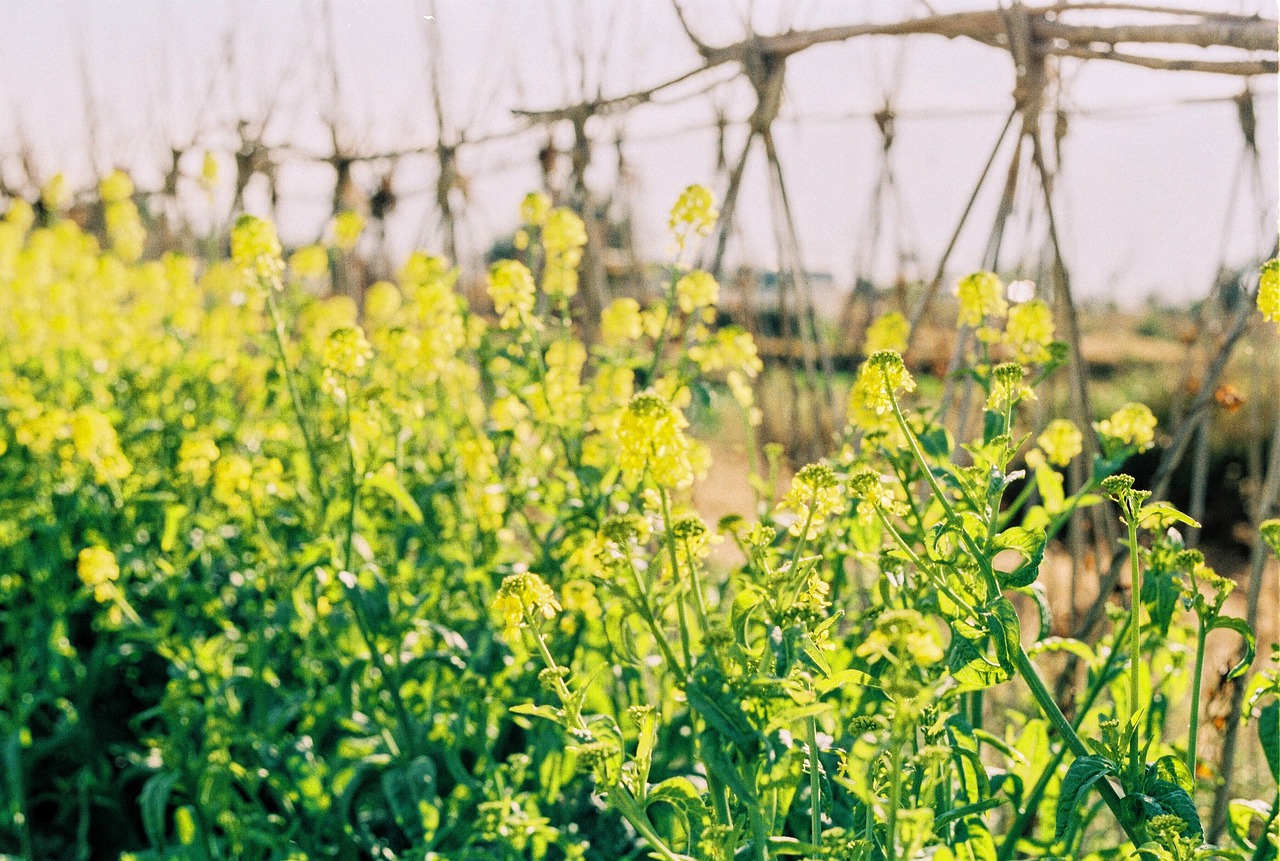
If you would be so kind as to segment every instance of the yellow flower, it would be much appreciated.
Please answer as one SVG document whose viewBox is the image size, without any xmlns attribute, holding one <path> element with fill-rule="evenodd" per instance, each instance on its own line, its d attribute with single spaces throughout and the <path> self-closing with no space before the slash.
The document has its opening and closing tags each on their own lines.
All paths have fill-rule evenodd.
<svg viewBox="0 0 1280 861">
<path fill-rule="evenodd" d="M 569 298 L 576 294 L 578 286 L 578 268 L 587 239 L 584 222 L 571 210 L 561 206 L 550 211 L 542 230 L 542 238 L 545 255 L 542 288 L 548 295 Z"/>
<path fill-rule="evenodd" d="M 1081 433 L 1074 423 L 1065 419 L 1055 419 L 1049 423 L 1037 439 L 1037 444 L 1043 451 L 1048 461 L 1057 466 L 1064 467 L 1076 456 L 1081 453 L 1083 439 Z"/>
<path fill-rule="evenodd" d="M 331 229 L 334 245 L 344 251 L 350 251 L 355 247 L 365 227 L 365 220 L 359 213 L 351 210 L 345 210 L 336 215 L 331 224 Z"/>
<path fill-rule="evenodd" d="M 680 195 L 670 213 L 669 226 L 676 243 L 678 251 L 683 251 L 689 238 L 695 235 L 703 237 L 708 236 L 715 224 L 719 214 L 714 207 L 714 197 L 710 189 L 700 185 L 691 185 Z"/>
<path fill-rule="evenodd" d="M 680 487 L 693 483 L 694 472 L 690 457 L 690 445 L 683 432 L 688 423 L 682 413 L 652 392 L 644 392 L 634 396 L 618 422 L 614 432 L 620 448 L 619 464 L 624 481 L 633 485 L 639 483 L 647 470 L 656 485 Z"/>
<path fill-rule="evenodd" d="M 119 579 L 120 571 L 116 558 L 110 550 L 99 546 L 85 547 L 79 552 L 77 562 L 77 572 L 82 582 L 92 590 L 96 601 L 103 603 L 110 601 L 116 594 L 116 583 Z"/>
<path fill-rule="evenodd" d="M 818 529 L 825 521 L 828 516 L 841 510 L 843 501 L 835 474 L 830 467 L 822 464 L 809 464 L 799 470 L 793 478 L 788 492 L 777 506 L 778 510 L 790 512 L 796 517 L 789 529 L 792 535 L 800 536 L 807 520 L 809 525 L 805 538 L 810 541 L 816 538 Z"/>
<path fill-rule="evenodd" d="M 614 300 L 601 314 L 601 337 L 606 346 L 618 346 L 640 338 L 643 333 L 641 310 L 638 302 L 634 298 L 625 297 Z"/>
<path fill-rule="evenodd" d="M 1142 403 L 1128 403 L 1115 412 L 1112 416 L 1094 424 L 1096 429 L 1102 435 L 1119 441 L 1127 446 L 1134 446 L 1139 451 L 1145 451 L 1152 446 L 1154 439 L 1154 432 L 1157 422 L 1149 408 Z"/>
<path fill-rule="evenodd" d="M 532 226 L 542 226 L 546 222 L 551 206 L 550 198 L 542 192 L 530 192 L 523 199 L 520 205 L 520 215 L 523 222 Z"/>
<path fill-rule="evenodd" d="M 134 192 L 134 184 L 128 175 L 122 171 L 117 169 L 102 179 L 99 185 L 99 193 L 103 203 L 112 203 L 130 199 Z"/>
<path fill-rule="evenodd" d="M 494 263 L 490 269 L 487 281 L 489 295 L 500 318 L 499 325 L 505 329 L 515 328 L 528 322 L 536 304 L 536 287 L 532 274 L 524 264 L 511 260 L 503 260 Z"/>
<path fill-rule="evenodd" d="M 217 443 L 206 437 L 187 437 L 180 445 L 178 455 L 178 471 L 190 475 L 194 484 L 201 487 L 209 481 L 213 463 L 218 460 L 220 453 Z"/>
<path fill-rule="evenodd" d="M 46 209 L 51 212 L 58 213 L 65 209 L 70 200 L 70 193 L 64 175 L 56 172 L 45 185 L 41 193 L 41 199 Z"/>
<path fill-rule="evenodd" d="M 864 348 L 867 355 L 884 350 L 890 350 L 901 353 L 906 349 L 910 328 L 909 323 L 903 314 L 895 310 L 879 316 L 867 329 Z"/>
<path fill-rule="evenodd" d="M 874 520 L 878 510 L 887 516 L 904 514 L 907 509 L 906 505 L 897 501 L 892 487 L 885 483 L 881 475 L 872 469 L 864 467 L 856 472 L 849 478 L 849 492 L 858 501 L 856 510 L 860 520 L 868 523 Z"/>
<path fill-rule="evenodd" d="M 385 323 L 391 320 L 402 305 L 402 297 L 396 285 L 388 281 L 377 281 L 369 287 L 364 296 L 364 310 L 367 319 L 376 323 Z"/>
<path fill-rule="evenodd" d="M 682 276 L 676 283 L 676 292 L 678 304 L 682 312 L 686 314 L 691 314 L 699 308 L 713 306 L 717 303 L 719 295 L 719 285 L 711 274 L 701 270 L 695 270 Z"/>
<path fill-rule="evenodd" d="M 736 371 L 750 378 L 756 378 L 763 368 L 754 340 L 750 333 L 738 326 L 727 326 L 716 331 L 708 343 L 689 347 L 689 357 L 695 361 L 703 371 L 710 372 L 721 370 Z"/>
<path fill-rule="evenodd" d="M 268 221 L 249 215 L 243 215 L 238 220 L 231 233 L 231 252 L 232 260 L 244 276 L 257 285 L 281 290 L 283 270 L 282 250 L 274 226 Z"/>
<path fill-rule="evenodd" d="M 328 250 L 322 246 L 313 244 L 301 247 L 290 256 L 288 266 L 297 277 L 305 279 L 312 278 L 320 278 L 328 275 L 330 263 Z"/>
<path fill-rule="evenodd" d="M 1280 325 L 1280 259 L 1272 259 L 1263 265 L 1260 277 L 1257 299 L 1257 305 L 1265 320 L 1275 321 Z"/>
<path fill-rule="evenodd" d="M 989 394 L 985 406 L 987 410 L 1002 410 L 1007 406 L 1011 406 L 1024 399 L 1034 399 L 1035 395 L 1031 389 L 1022 382 L 1026 369 L 1018 363 L 1003 363 L 992 369 Z"/>
<path fill-rule="evenodd" d="M 958 326 L 982 327 L 987 317 L 1002 318 L 1007 314 L 1008 306 L 1003 296 L 1003 285 L 994 273 L 982 271 L 974 273 L 960 280 L 957 286 L 959 305 Z"/>
<path fill-rule="evenodd" d="M 494 601 L 495 608 L 503 618 L 505 624 L 508 629 L 523 627 L 527 622 L 526 615 L 534 617 L 540 616 L 551 620 L 561 608 L 553 591 L 538 575 L 527 571 L 523 571 L 504 577 Z"/>
<path fill-rule="evenodd" d="M 559 340 L 550 345 L 545 354 L 546 373 L 544 387 L 547 412 L 545 419 L 557 424 L 574 423 L 581 410 L 582 402 L 581 373 L 587 357 L 585 346 L 577 340 Z"/>
<path fill-rule="evenodd" d="M 70 423 L 71 439 L 76 453 L 94 467 L 97 482 L 102 483 L 125 478 L 132 472 L 132 466 L 120 449 L 116 433 L 109 419 L 95 408 L 83 407 L 72 415 Z"/>
<path fill-rule="evenodd" d="M 1034 299 L 1014 306 L 1010 309 L 1006 326 L 1005 341 L 1013 351 L 1016 360 L 1028 363 L 1043 363 L 1051 357 L 1048 348 L 1054 337 L 1054 326 L 1052 313 L 1047 304 L 1038 299 Z"/>
<path fill-rule="evenodd" d="M 914 391 L 916 383 L 897 352 L 886 350 L 872 354 L 860 367 L 859 374 L 850 394 L 849 410 L 851 422 L 867 432 L 887 429 L 893 425 L 892 415 L 893 395 L 896 391 L 909 392 Z"/>
<path fill-rule="evenodd" d="M 361 373 L 372 356 L 372 349 L 361 328 L 357 326 L 344 326 L 336 329 L 331 333 L 326 341 L 322 357 L 323 377 L 323 388 L 340 402 L 345 401 L 347 394 L 347 386 L 351 378 Z"/>
<path fill-rule="evenodd" d="M 219 164 L 215 154 L 211 151 L 206 151 L 203 156 L 201 170 L 200 183 L 207 191 L 211 191 L 217 184 L 219 173 Z"/>
</svg>

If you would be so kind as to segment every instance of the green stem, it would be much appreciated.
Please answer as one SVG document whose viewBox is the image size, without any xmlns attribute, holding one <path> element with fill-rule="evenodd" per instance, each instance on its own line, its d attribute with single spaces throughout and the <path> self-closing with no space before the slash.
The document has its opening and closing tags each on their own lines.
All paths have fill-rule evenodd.
<svg viewBox="0 0 1280 861">
<path fill-rule="evenodd" d="M 642 615 L 649 627 L 658 645 L 669 665 L 682 676 L 687 676 L 687 669 L 682 667 L 667 641 L 665 635 L 657 621 L 649 601 L 649 596 L 642 579 L 633 561 L 628 556 L 628 566 L 637 590 Z"/>
<path fill-rule="evenodd" d="M 608 792 L 608 798 L 615 807 L 650 844 L 657 853 L 667 861 L 683 861 L 682 857 L 675 854 L 653 829 L 645 812 L 626 788 L 619 784 Z M 524 613 L 525 621 L 531 632 L 539 653 L 546 667 L 551 671 L 554 689 L 563 707 L 571 694 L 559 671 L 559 665 L 551 654 L 539 627 L 539 622 L 526 607 Z M 587 726 L 580 713 L 573 715 L 577 730 L 587 731 Z"/>
<path fill-rule="evenodd" d="M 1037 814 L 1040 802 L 1068 749 L 1064 741 L 1051 756 L 1026 799 L 1013 824 L 1004 837 L 996 861 L 1009 861 L 1013 857 L 1017 842 L 1025 832 L 1033 817 Z M 1124 641 L 1127 630 L 1127 622 L 1116 632 L 1110 653 L 1080 703 L 1075 717 L 1071 724 L 1077 731 L 1105 686 L 1110 676 L 1110 669 L 1120 653 L 1120 646 Z"/>
<path fill-rule="evenodd" d="M 265 291 L 266 303 L 273 324 L 272 329 L 282 371 L 306 449 L 312 473 L 312 483 L 318 497 L 323 499 L 318 453 L 310 432 L 293 372 L 288 360 L 285 342 L 285 327 L 274 298 L 274 291 L 271 285 L 263 283 L 260 288 Z"/>
<path fill-rule="evenodd" d="M 1132 581 L 1130 606 L 1130 658 L 1131 664 L 1129 694 L 1129 721 L 1136 726 L 1140 689 L 1141 647 L 1141 631 L 1140 618 L 1141 612 L 1142 574 L 1138 551 L 1136 512 L 1130 512 L 1126 518 L 1128 530 L 1128 539 Z M 1135 729 L 1131 737 L 1129 770 L 1132 783 L 1136 784 L 1139 774 L 1139 732 Z"/>
<path fill-rule="evenodd" d="M 664 537 L 670 559 L 672 580 L 678 582 L 678 552 L 672 527 L 668 495 L 665 487 L 657 486 L 659 493 L 664 524 Z M 686 667 L 691 672 L 693 665 L 692 652 L 686 606 L 683 593 L 678 591 L 676 598 L 682 649 Z"/>
<path fill-rule="evenodd" d="M 891 769 L 887 819 L 887 840 L 886 853 L 887 861 L 896 861 L 897 855 L 896 824 L 902 775 L 901 766 L 901 743 L 895 742 L 894 750 L 891 754 Z"/>
<path fill-rule="evenodd" d="M 816 727 L 816 719 L 813 715 L 807 718 L 809 756 L 811 800 L 811 843 L 816 846 L 820 846 L 822 834 L 821 819 L 821 795 Z"/>
<path fill-rule="evenodd" d="M 664 315 L 658 336 L 655 340 L 653 358 L 649 367 L 645 384 L 651 388 L 654 384 L 660 364 L 662 353 L 668 334 L 668 326 L 676 305 L 676 286 L 679 275 L 679 269 L 677 264 L 673 269 L 671 280 L 668 289 Z"/>
<path fill-rule="evenodd" d="M 1066 745 L 1077 758 L 1089 755 L 1089 751 L 1076 732 L 1072 724 L 1066 719 L 1043 682 L 1025 650 L 1019 645 L 1013 656 L 1015 665 L 1035 700 L 1055 731 L 1062 737 Z M 1141 840 L 1119 796 L 1107 781 L 1101 780 L 1096 784 L 1102 797 L 1134 846 L 1141 845 Z"/>
<path fill-rule="evenodd" d="M 1201 683 L 1207 636 L 1205 621 L 1203 617 L 1198 617 L 1197 648 L 1192 683 L 1192 696 L 1187 754 L 1187 763 L 1194 788 L 1196 778 L 1198 731 L 1200 712 Z"/>
</svg>

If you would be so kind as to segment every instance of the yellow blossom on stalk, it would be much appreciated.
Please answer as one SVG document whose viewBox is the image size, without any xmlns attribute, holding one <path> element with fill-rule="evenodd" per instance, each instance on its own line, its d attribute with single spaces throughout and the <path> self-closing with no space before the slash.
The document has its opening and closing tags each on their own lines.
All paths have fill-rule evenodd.
<svg viewBox="0 0 1280 861">
<path fill-rule="evenodd" d="M 31 204 L 20 198 L 15 198 L 11 201 L 5 216 L 5 222 L 16 228 L 21 233 L 25 233 L 35 221 L 35 214 Z"/>
<path fill-rule="evenodd" d="M 257 285 L 283 290 L 282 276 L 284 267 L 281 248 L 274 225 L 269 222 L 251 215 L 242 215 L 231 232 L 231 251 L 232 261 L 246 278 Z"/>
<path fill-rule="evenodd" d="M 891 416 L 894 394 L 899 391 L 906 393 L 913 392 L 917 383 L 906 368 L 900 354 L 894 351 L 886 350 L 872 354 L 861 366 L 858 378 L 851 393 L 850 414 L 856 418 L 863 418 L 869 414 L 880 419 Z M 880 428 L 863 427 L 866 431 Z"/>
<path fill-rule="evenodd" d="M 178 472 L 190 475 L 193 483 L 201 487 L 209 481 L 213 463 L 219 459 L 220 452 L 216 443 L 207 437 L 195 436 L 184 439 L 179 448 L 178 457 Z"/>
<path fill-rule="evenodd" d="M 1034 392 L 1022 382 L 1026 371 L 1022 365 L 1013 362 L 999 364 L 991 371 L 990 389 L 985 406 L 987 410 L 1001 410 L 1022 400 L 1035 398 Z"/>
<path fill-rule="evenodd" d="M 605 346 L 618 346 L 642 337 L 643 330 L 640 305 L 634 298 L 624 297 L 615 300 L 601 312 L 601 336 Z"/>
<path fill-rule="evenodd" d="M 891 311 L 880 316 L 868 327 L 865 338 L 864 350 L 867 355 L 884 350 L 890 350 L 901 353 L 905 351 L 910 331 L 910 325 L 905 316 L 897 311 Z"/>
<path fill-rule="evenodd" d="M 351 210 L 346 210 L 336 214 L 331 223 L 331 230 L 334 245 L 344 251 L 350 251 L 355 247 L 365 227 L 365 220 L 359 213 Z"/>
<path fill-rule="evenodd" d="M 1063 468 L 1083 450 L 1083 436 L 1072 420 L 1056 419 L 1049 423 L 1037 439 L 1037 443 L 1050 463 Z"/>
<path fill-rule="evenodd" d="M 682 276 L 677 282 L 675 287 L 678 305 L 683 313 L 690 314 L 701 308 L 713 306 L 719 301 L 719 285 L 711 274 L 701 270 L 695 270 Z"/>
<path fill-rule="evenodd" d="M 233 513 L 242 513 L 248 510 L 246 501 L 250 493 L 253 473 L 252 464 L 247 458 L 238 454 L 231 454 L 218 460 L 213 470 L 213 498 Z"/>
<path fill-rule="evenodd" d="M 1094 424 L 1096 429 L 1101 435 L 1121 442 L 1127 446 L 1134 446 L 1139 451 L 1145 451 L 1153 445 L 1155 428 L 1157 423 L 1156 419 L 1147 406 L 1140 403 L 1129 403 L 1123 406 L 1108 418 Z"/>
<path fill-rule="evenodd" d="M 753 338 L 750 333 L 738 326 L 727 326 L 716 331 L 708 342 L 691 346 L 688 351 L 689 357 L 695 361 L 704 372 L 712 372 L 722 370 L 737 371 L 751 378 L 755 378 L 764 368 Z"/>
<path fill-rule="evenodd" d="M 117 169 L 101 180 L 99 184 L 99 193 L 103 203 L 111 203 L 123 201 L 129 199 L 134 191 L 134 185 L 127 173 Z"/>
<path fill-rule="evenodd" d="M 71 439 L 76 453 L 94 467 L 96 480 L 100 483 L 126 478 L 132 471 L 132 466 L 120 449 L 116 433 L 109 419 L 93 407 L 82 407 L 72 415 L 70 422 Z"/>
<path fill-rule="evenodd" d="M 203 156 L 201 168 L 200 183 L 203 188 L 210 192 L 216 185 L 219 177 L 219 164 L 215 154 L 211 151 L 205 151 Z"/>
<path fill-rule="evenodd" d="M 326 341 L 322 357 L 323 377 L 323 389 L 340 401 L 345 401 L 347 394 L 347 386 L 351 378 L 361 373 L 373 355 L 371 346 L 365 337 L 363 330 L 357 326 L 345 326 L 336 329 L 331 333 Z"/>
<path fill-rule="evenodd" d="M 912 609 L 883 611 L 877 618 L 874 628 L 856 651 L 857 655 L 874 664 L 883 659 L 896 663 L 909 662 L 924 666 L 935 664 L 943 659 L 944 653 L 936 632 L 919 611 Z"/>
<path fill-rule="evenodd" d="M 41 200 L 47 211 L 54 213 L 63 212 L 70 200 L 70 194 L 65 177 L 62 173 L 55 173 L 44 186 L 41 192 Z"/>
<path fill-rule="evenodd" d="M 364 296 L 364 310 L 366 318 L 373 323 L 381 324 L 390 322 L 402 305 L 403 300 L 399 290 L 391 281 L 377 281 L 368 288 Z"/>
<path fill-rule="evenodd" d="M 714 207 L 714 197 L 711 190 L 701 185 L 691 185 L 684 190 L 677 200 L 670 213 L 669 226 L 677 247 L 677 255 L 684 250 L 689 238 L 694 235 L 704 237 L 710 234 L 720 213 Z"/>
<path fill-rule="evenodd" d="M 500 318 L 499 324 L 502 329 L 512 329 L 528 323 L 536 302 L 536 287 L 532 273 L 524 264 L 513 260 L 500 260 L 491 266 L 487 280 L 488 293 Z"/>
<path fill-rule="evenodd" d="M 1272 259 L 1263 265 L 1260 277 L 1257 298 L 1257 305 L 1265 320 L 1274 321 L 1280 326 L 1280 259 Z"/>
<path fill-rule="evenodd" d="M 582 401 L 581 373 L 587 358 L 586 349 L 579 340 L 559 340 L 550 345 L 545 354 L 546 373 L 544 387 L 547 411 L 546 419 L 554 423 L 573 423 L 581 411 Z"/>
<path fill-rule="evenodd" d="M 542 288 L 548 295 L 569 298 L 576 294 L 578 287 L 578 268 L 587 239 L 585 226 L 581 218 L 568 208 L 558 207 L 549 212 L 542 230 L 542 240 L 545 256 Z"/>
<path fill-rule="evenodd" d="M 619 420 L 614 432 L 621 450 L 618 462 L 624 481 L 633 485 L 640 483 L 647 470 L 656 485 L 680 487 L 693 483 L 694 472 L 690 457 L 690 445 L 683 432 L 688 422 L 680 411 L 652 392 L 643 392 L 634 396 Z"/>
<path fill-rule="evenodd" d="M 778 510 L 791 512 L 795 518 L 789 529 L 792 535 L 800 536 L 807 520 L 809 527 L 804 539 L 813 541 L 817 536 L 819 527 L 825 522 L 828 516 L 841 510 L 843 501 L 835 474 L 830 467 L 823 464 L 809 464 L 799 470 L 793 478 L 788 492 L 777 506 Z"/>
<path fill-rule="evenodd" d="M 93 591 L 95 600 L 103 604 L 115 598 L 120 571 L 116 558 L 110 550 L 99 546 L 91 546 L 83 549 L 79 552 L 77 560 L 77 572 L 82 582 Z"/>
<path fill-rule="evenodd" d="M 1004 318 L 1009 308 L 1003 296 L 1003 286 L 999 278 L 994 273 L 982 271 L 971 274 L 960 280 L 956 289 L 959 305 L 958 326 L 982 327 L 987 317 Z"/>
<path fill-rule="evenodd" d="M 546 223 L 551 207 L 551 199 L 543 192 L 530 192 L 523 198 L 519 209 L 521 218 L 524 223 L 532 226 L 539 227 Z"/>
<path fill-rule="evenodd" d="M 288 267 L 297 277 L 305 279 L 325 277 L 329 272 L 330 263 L 328 250 L 322 246 L 313 244 L 301 247 L 289 256 Z"/>
<path fill-rule="evenodd" d="M 856 510 L 860 520 L 869 523 L 875 519 L 877 511 L 883 512 L 886 516 L 904 514 L 908 508 L 902 503 L 898 502 L 892 488 L 884 482 L 880 474 L 872 469 L 864 467 L 853 474 L 849 480 L 849 492 L 858 501 Z"/>
<path fill-rule="evenodd" d="M 132 263 L 141 258 L 146 238 L 146 230 L 142 223 L 136 204 L 131 199 L 127 198 L 107 203 L 104 212 L 104 219 L 108 234 L 111 239 L 113 252 L 124 262 Z"/>
<path fill-rule="evenodd" d="M 494 606 L 501 616 L 508 630 L 519 629 L 527 624 L 526 616 L 552 619 L 561 608 L 553 591 L 538 575 L 527 571 L 509 575 L 503 579 L 494 601 Z"/>
<path fill-rule="evenodd" d="M 1046 303 L 1038 299 L 1032 300 L 1015 305 L 1009 311 L 1005 334 L 1005 341 L 1013 351 L 1016 360 L 1028 363 L 1042 363 L 1048 360 L 1051 355 L 1048 348 L 1054 337 L 1054 324 L 1051 310 Z"/>
</svg>

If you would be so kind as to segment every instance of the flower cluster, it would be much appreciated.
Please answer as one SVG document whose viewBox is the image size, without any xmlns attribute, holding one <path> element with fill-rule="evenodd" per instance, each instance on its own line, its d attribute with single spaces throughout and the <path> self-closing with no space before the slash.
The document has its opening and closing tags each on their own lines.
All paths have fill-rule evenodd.
<svg viewBox="0 0 1280 861">
<path fill-rule="evenodd" d="M 578 269 L 587 239 L 585 226 L 581 218 L 567 208 L 559 207 L 550 211 L 542 228 L 542 241 L 545 255 L 542 287 L 545 293 L 554 297 L 570 298 L 576 294 L 578 287 Z"/>
<path fill-rule="evenodd" d="M 880 316 L 868 327 L 865 338 L 864 350 L 867 355 L 886 350 L 902 353 L 906 350 L 910 329 L 909 322 L 903 314 L 897 311 L 891 311 Z"/>
<path fill-rule="evenodd" d="M 676 294 L 679 307 L 684 314 L 692 314 L 697 310 L 715 306 L 719 297 L 719 285 L 711 274 L 701 270 L 695 270 L 682 276 L 676 283 Z"/>
<path fill-rule="evenodd" d="M 971 274 L 960 280 L 956 289 L 959 305 L 958 325 L 979 329 L 979 337 L 987 340 L 998 334 L 984 326 L 989 318 L 1003 319 L 1008 311 L 1008 304 L 1003 295 L 1003 286 L 999 278 L 993 273 L 984 271 Z"/>
<path fill-rule="evenodd" d="M 518 261 L 506 260 L 496 262 L 491 266 L 488 276 L 488 293 L 500 318 L 499 324 L 504 330 L 523 326 L 530 318 L 536 303 L 536 287 L 533 276 L 527 267 Z"/>
<path fill-rule="evenodd" d="M 1105 438 L 1117 441 L 1125 446 L 1133 447 L 1140 452 L 1150 448 L 1154 441 L 1154 433 L 1157 423 L 1156 419 L 1147 406 L 1140 403 L 1127 403 L 1108 418 L 1095 423 L 1096 430 Z"/>
<path fill-rule="evenodd" d="M 284 270 L 281 247 L 273 224 L 257 217 L 246 215 L 239 218 L 231 234 L 231 259 L 244 276 L 253 284 L 278 290 L 283 288 L 282 278 Z"/>
<path fill-rule="evenodd" d="M 795 518 L 790 528 L 791 535 L 799 536 L 804 533 L 807 540 L 814 540 L 827 517 L 842 510 L 844 506 L 836 475 L 830 467 L 823 464 L 809 464 L 799 470 L 793 478 L 788 492 L 778 505 L 778 510 L 791 512 Z"/>
<path fill-rule="evenodd" d="M 526 571 L 505 576 L 494 600 L 494 607 L 502 617 L 505 625 L 509 630 L 526 626 L 528 618 L 542 617 L 551 620 L 561 608 L 553 590 L 536 574 Z"/>
<path fill-rule="evenodd" d="M 1074 423 L 1065 419 L 1055 419 L 1048 424 L 1036 440 L 1038 446 L 1050 463 L 1059 467 L 1064 467 L 1083 450 L 1083 436 Z"/>
<path fill-rule="evenodd" d="M 638 484 L 646 474 L 660 487 L 682 487 L 692 483 L 694 476 L 690 455 L 690 444 L 683 432 L 687 422 L 680 410 L 652 392 L 643 392 L 634 396 L 618 421 L 615 434 L 620 450 L 618 462 L 625 482 L 632 485 Z"/>
<path fill-rule="evenodd" d="M 710 189 L 700 185 L 690 185 L 678 198 L 670 213 L 669 226 L 677 247 L 677 257 L 683 252 L 690 238 L 694 236 L 704 237 L 710 234 L 719 216 L 719 212 L 714 206 L 714 197 Z"/>
<path fill-rule="evenodd" d="M 1260 277 L 1257 298 L 1257 305 L 1265 320 L 1274 321 L 1280 326 L 1280 259 L 1272 259 L 1263 265 Z"/>
</svg>

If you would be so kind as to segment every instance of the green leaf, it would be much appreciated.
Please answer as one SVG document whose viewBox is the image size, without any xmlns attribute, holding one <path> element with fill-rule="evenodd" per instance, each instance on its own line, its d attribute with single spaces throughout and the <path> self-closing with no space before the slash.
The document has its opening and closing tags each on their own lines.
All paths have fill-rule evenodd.
<svg viewBox="0 0 1280 861">
<path fill-rule="evenodd" d="M 985 656 L 978 644 L 956 633 L 954 633 L 949 651 L 948 666 L 952 675 L 959 684 L 957 689 L 959 693 L 982 690 L 1007 681 L 1012 677 L 1011 673 L 999 664 L 991 661 Z"/>
<path fill-rule="evenodd" d="M 865 687 L 880 688 L 878 679 L 866 672 L 854 669 L 846 669 L 835 673 L 824 679 L 818 681 L 815 688 L 820 695 L 824 695 L 835 689 L 850 685 Z"/>
<path fill-rule="evenodd" d="M 686 693 L 689 706 L 700 715 L 714 728 L 737 745 L 745 747 L 759 737 L 742 708 L 739 700 L 730 690 L 721 673 L 716 669 L 708 667 L 701 670 L 688 684 Z"/>
<path fill-rule="evenodd" d="M 1050 637 L 1052 626 L 1052 610 L 1048 600 L 1046 592 L 1042 584 L 1034 583 L 1025 587 L 1018 587 L 1013 590 L 1032 599 L 1038 611 L 1039 624 L 1036 638 L 1037 642 L 1042 641 Z"/>
<path fill-rule="evenodd" d="M 1051 637 L 1038 642 L 1027 649 L 1028 655 L 1032 657 L 1042 653 L 1064 651 L 1081 659 L 1087 666 L 1092 667 L 1096 665 L 1096 655 L 1089 645 L 1076 639 L 1063 637 Z"/>
<path fill-rule="evenodd" d="M 1237 678 L 1244 675 L 1252 664 L 1256 653 L 1256 635 L 1245 620 L 1234 617 L 1220 617 L 1214 619 L 1209 630 L 1226 629 L 1234 631 L 1244 639 L 1245 652 L 1240 661 L 1230 669 L 1225 678 L 1229 680 Z"/>
<path fill-rule="evenodd" d="M 547 705 L 537 705 L 533 703 L 525 703 L 511 706 L 509 710 L 513 713 L 523 715 L 540 717 L 561 725 L 565 725 L 564 714 L 561 709 Z"/>
<path fill-rule="evenodd" d="M 1202 834 L 1203 830 L 1195 803 L 1185 789 L 1178 785 L 1162 779 L 1147 781 L 1145 786 L 1146 792 L 1164 811 L 1176 815 L 1186 823 L 1191 834 Z"/>
<path fill-rule="evenodd" d="M 1029 585 L 1036 580 L 1045 551 L 1046 537 L 1042 530 L 1031 530 L 1015 525 L 994 537 L 991 545 L 998 550 L 1012 550 L 1017 552 L 1023 557 L 1023 564 L 1009 572 L 995 571 L 996 575 L 1002 586 L 1009 587 L 1021 587 Z"/>
<path fill-rule="evenodd" d="M 1055 840 L 1060 839 L 1066 831 L 1074 813 L 1080 806 L 1092 786 L 1109 775 L 1117 773 L 1117 767 L 1114 762 L 1104 757 L 1096 755 L 1087 755 L 1078 758 L 1073 762 L 1063 780 L 1059 793 L 1055 830 Z"/>
<path fill-rule="evenodd" d="M 174 786 L 180 777 L 176 772 L 161 771 L 154 774 L 146 781 L 140 793 L 138 801 L 143 825 L 147 838 L 153 848 L 160 849 L 166 845 L 166 830 L 168 801 Z"/>
<path fill-rule="evenodd" d="M 1267 763 L 1273 779 L 1280 785 L 1280 700 L 1274 700 L 1261 709 L 1258 725 L 1258 733 Z"/>
<path fill-rule="evenodd" d="M 404 487 L 399 478 L 392 474 L 384 472 L 378 472 L 364 478 L 363 487 L 381 492 L 385 494 L 398 504 L 414 523 L 421 525 L 424 521 L 424 516 L 418 504 Z"/>
<path fill-rule="evenodd" d="M 1185 524 L 1194 528 L 1199 528 L 1200 524 L 1192 518 L 1180 511 L 1168 502 L 1158 501 L 1144 505 L 1139 511 L 1137 519 L 1140 526 L 1150 529 L 1163 529 L 1176 522 Z"/>
<path fill-rule="evenodd" d="M 648 791 L 644 808 L 647 816 L 652 806 L 659 804 L 669 805 L 683 822 L 683 827 L 691 846 L 709 818 L 709 812 L 697 789 L 686 777 L 673 777 L 664 780 Z"/>
</svg>

